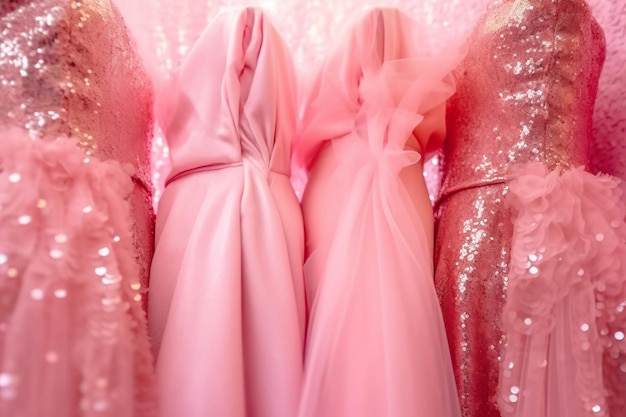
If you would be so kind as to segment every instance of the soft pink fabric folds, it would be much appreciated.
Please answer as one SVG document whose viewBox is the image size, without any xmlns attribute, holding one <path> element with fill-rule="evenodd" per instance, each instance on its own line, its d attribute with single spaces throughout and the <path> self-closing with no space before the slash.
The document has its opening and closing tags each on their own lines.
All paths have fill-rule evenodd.
<svg viewBox="0 0 626 417">
<path fill-rule="evenodd" d="M 291 61 L 283 42 L 264 14 L 259 9 L 245 8 L 222 13 L 214 19 L 180 67 L 165 101 L 164 128 L 170 148 L 173 169 L 159 207 L 157 222 L 156 251 L 152 267 L 149 323 L 156 350 L 163 416 L 253 416 L 290 417 L 295 415 L 301 387 L 304 326 L 304 296 L 302 279 L 303 231 L 299 206 L 289 182 L 290 146 L 295 124 L 295 82 Z"/>
<path fill-rule="evenodd" d="M 426 231 L 432 217 L 420 161 L 435 131 L 442 131 L 444 123 L 443 112 L 433 112 L 455 91 L 449 73 L 459 59 L 459 55 L 435 56 L 420 45 L 415 23 L 395 9 L 375 8 L 360 14 L 334 46 L 317 76 L 304 102 L 301 133 L 297 143 L 297 159 L 310 168 L 310 179 L 303 197 L 307 257 L 305 271 L 309 317 L 303 395 L 298 416 L 303 417 L 341 417 L 460 416 L 459 407 L 443 323 L 433 284 L 431 240 Z"/>
<path fill-rule="evenodd" d="M 133 188 L 131 178 L 117 161 L 87 157 L 78 147 L 78 139 L 63 137 L 36 142 L 21 129 L 0 132 L 0 278 L 0 417 L 151 417 L 156 415 L 156 405 L 153 362 L 147 335 L 145 316 L 136 289 L 140 287 L 140 275 L 133 245 L 129 204 L 126 200 Z"/>
<path fill-rule="evenodd" d="M 541 162 L 520 166 L 509 185 L 514 228 L 506 303 L 502 313 L 502 327 L 507 339 L 507 347 L 502 359 L 499 400 L 503 416 L 528 417 L 540 416 L 557 417 L 623 416 L 624 412 L 623 381 L 614 378 L 626 370 L 626 364 L 615 363 L 626 353 L 626 344 L 624 340 L 626 293 L 624 274 L 626 259 L 626 225 L 623 220 L 626 210 L 620 198 L 622 193 L 619 180 L 603 175 L 594 176 L 581 168 L 550 172 Z"/>
<path fill-rule="evenodd" d="M 392 147 L 403 148 L 409 134 L 422 120 L 427 112 L 442 104 L 455 91 L 450 73 L 461 57 L 458 53 L 440 50 L 433 53 L 428 45 L 428 39 L 416 23 L 396 9 L 388 8 L 369 8 L 367 12 L 359 14 L 330 50 L 320 69 L 316 73 L 303 101 L 301 126 L 294 152 L 298 162 L 311 168 L 320 147 L 329 141 L 346 135 L 365 126 L 392 127 L 392 131 L 384 137 L 380 132 L 373 132 L 372 146 L 380 147 L 389 140 L 393 142 Z M 423 147 L 428 145 L 429 138 L 418 137 Z M 433 124 L 443 126 L 443 118 L 436 118 Z M 364 122 L 373 117 L 381 119 L 376 123 Z"/>
</svg>

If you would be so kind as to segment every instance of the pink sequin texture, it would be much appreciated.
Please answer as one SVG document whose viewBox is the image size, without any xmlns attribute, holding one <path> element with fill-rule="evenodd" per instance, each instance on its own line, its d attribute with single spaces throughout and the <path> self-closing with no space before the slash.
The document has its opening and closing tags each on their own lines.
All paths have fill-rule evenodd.
<svg viewBox="0 0 626 417">
<path fill-rule="evenodd" d="M 587 166 L 592 113 L 599 74 L 604 57 L 604 36 L 584 2 L 579 0 L 556 1 L 510 0 L 496 2 L 479 22 L 469 40 L 467 57 L 457 72 L 457 93 L 450 101 L 448 111 L 448 137 L 442 162 L 443 178 L 441 193 L 437 206 L 438 217 L 435 260 L 436 268 L 436 284 L 442 305 L 464 417 L 486 417 L 499 416 L 496 400 L 501 353 L 506 344 L 500 329 L 500 315 L 505 298 L 512 227 L 508 210 L 504 203 L 511 168 L 518 164 L 539 161 L 556 170 L 576 166 Z M 570 88 L 574 78 L 580 84 L 590 88 Z"/>
<path fill-rule="evenodd" d="M 18 127 L 26 130 L 33 139 L 51 140 L 60 136 L 73 136 L 79 138 L 79 145 L 87 155 L 93 155 L 102 160 L 117 160 L 132 176 L 135 186 L 129 200 L 134 221 L 134 245 L 142 276 L 142 282 L 146 285 L 153 244 L 153 218 L 151 200 L 150 140 L 152 133 L 152 87 L 133 46 L 122 17 L 109 0 L 40 0 L 36 1 L 13 0 L 0 2 L 0 124 L 4 128 Z"/>
</svg>

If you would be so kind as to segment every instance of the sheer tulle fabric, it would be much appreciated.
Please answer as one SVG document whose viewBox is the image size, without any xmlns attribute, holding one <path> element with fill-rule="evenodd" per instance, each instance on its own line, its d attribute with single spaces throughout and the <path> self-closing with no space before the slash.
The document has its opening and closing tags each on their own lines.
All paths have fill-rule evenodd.
<svg viewBox="0 0 626 417">
<path fill-rule="evenodd" d="M 0 133 L 0 326 L 0 415 L 18 417 L 110 416 L 115 417 L 154 416 L 156 410 L 153 361 L 147 336 L 145 317 L 133 288 L 139 288 L 140 276 L 133 251 L 128 202 L 122 199 L 130 195 L 133 185 L 128 175 L 117 162 L 87 158 L 77 147 L 77 141 L 62 138 L 52 141 L 34 141 L 18 130 Z"/>
<path fill-rule="evenodd" d="M 419 152 L 406 148 L 407 142 L 428 111 L 440 105 L 454 90 L 448 75 L 458 56 L 435 58 L 420 52 L 411 35 L 412 22 L 395 9 L 370 9 L 349 26 L 349 32 L 334 48 L 315 79 L 303 108 L 303 122 L 296 151 L 297 159 L 312 170 L 303 201 L 308 257 L 304 266 L 310 316 L 305 365 L 304 391 L 299 412 L 299 417 L 348 416 L 370 416 L 459 415 L 458 403 L 443 324 L 432 281 L 432 256 L 422 222 L 400 173 L 404 168 L 415 167 L 422 157 Z M 419 137 L 417 148 L 425 149 L 428 138 Z M 429 198 L 424 187 L 423 200 Z"/>
<path fill-rule="evenodd" d="M 290 417 L 295 416 L 301 388 L 305 309 L 302 272 L 303 256 L 303 231 L 300 208 L 289 181 L 290 145 L 294 130 L 296 113 L 294 73 L 286 47 L 264 14 L 258 8 L 235 9 L 220 14 L 208 27 L 177 73 L 161 110 L 173 168 L 160 204 L 157 219 L 156 251 L 152 266 L 149 306 L 150 329 L 155 345 L 163 416 L 243 416 Z"/>
<path fill-rule="evenodd" d="M 507 299 L 503 312 L 503 330 L 508 341 L 502 364 L 499 399 L 503 415 L 517 417 L 556 416 L 609 416 L 609 403 L 624 401 L 620 392 L 612 392 L 610 379 L 614 365 L 609 362 L 624 356 L 626 348 L 624 340 L 626 293 L 626 282 L 623 272 L 626 266 L 626 225 L 623 220 L 626 211 L 620 197 L 619 181 L 609 176 L 595 176 L 581 169 L 572 169 L 562 172 L 550 172 L 540 162 L 521 167 L 511 182 L 509 200 L 514 216 L 514 227 Z"/>
</svg>

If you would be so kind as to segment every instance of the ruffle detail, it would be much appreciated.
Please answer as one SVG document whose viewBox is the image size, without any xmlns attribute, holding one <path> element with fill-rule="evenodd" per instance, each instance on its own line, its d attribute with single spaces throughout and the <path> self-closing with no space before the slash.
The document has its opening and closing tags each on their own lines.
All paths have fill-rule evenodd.
<svg viewBox="0 0 626 417">
<path fill-rule="evenodd" d="M 76 141 L 63 138 L 47 142 L 31 140 L 18 130 L 0 133 L 0 414 L 17 417 L 106 416 L 151 416 L 155 414 L 156 404 L 153 361 L 147 336 L 145 316 L 139 302 L 141 298 L 138 269 L 133 253 L 127 202 L 123 200 L 132 191 L 132 180 L 117 161 L 102 162 L 78 150 Z"/>
<path fill-rule="evenodd" d="M 326 141 L 343 137 L 355 131 L 374 151 L 386 147 L 402 149 L 414 128 L 420 124 L 429 111 L 444 103 L 456 91 L 452 72 L 464 56 L 462 51 L 430 48 L 425 41 L 426 36 L 415 22 L 394 8 L 367 8 L 356 17 L 352 25 L 348 24 L 350 32 L 334 45 L 324 63 L 317 71 L 301 104 L 302 114 L 298 136 L 294 144 L 295 164 L 311 168 L 319 151 Z"/>
<path fill-rule="evenodd" d="M 626 226 L 624 222 L 625 208 L 620 199 L 621 193 L 618 180 L 608 176 L 590 174 L 581 168 L 551 173 L 542 163 L 524 165 L 509 184 L 508 200 L 512 211 L 514 229 L 512 242 L 506 303 L 502 313 L 502 324 L 507 344 L 501 367 L 499 401 L 503 416 L 538 417 L 555 415 L 580 416 L 611 416 L 621 402 L 623 408 L 625 343 L 626 317 L 623 310 L 626 305 Z"/>
</svg>

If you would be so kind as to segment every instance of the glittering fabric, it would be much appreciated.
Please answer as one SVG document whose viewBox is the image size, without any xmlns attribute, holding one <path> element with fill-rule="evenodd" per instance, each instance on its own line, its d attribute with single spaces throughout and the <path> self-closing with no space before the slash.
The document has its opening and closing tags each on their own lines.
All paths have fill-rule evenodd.
<svg viewBox="0 0 626 417">
<path fill-rule="evenodd" d="M 508 200 L 513 216 L 513 232 L 506 302 L 502 314 L 502 327 L 506 340 L 500 374 L 498 400 L 502 415 L 508 417 L 534 417 L 569 416 L 575 417 L 624 416 L 626 370 L 624 366 L 626 319 L 626 224 L 623 219 L 626 212 L 617 178 L 604 175 L 593 175 L 579 167 L 562 171 L 550 170 L 541 162 L 518 166 L 509 184 Z M 573 87 L 580 78 L 576 76 L 572 83 Z"/>
<path fill-rule="evenodd" d="M 438 208 L 436 255 L 436 283 L 442 304 L 463 408 L 466 416 L 486 417 L 499 415 L 496 403 L 499 362 L 504 344 L 499 325 L 506 290 L 511 233 L 510 215 L 504 203 L 511 166 L 541 160 L 553 171 L 575 166 L 587 166 L 592 114 L 597 82 L 604 57 L 604 37 L 597 23 L 591 18 L 586 4 L 579 0 L 509 0 L 495 3 L 479 22 L 470 39 L 468 54 L 458 73 L 458 91 L 449 104 L 448 122 L 449 136 L 444 151 L 442 188 Z"/>
<path fill-rule="evenodd" d="M 79 145 L 87 153 L 103 160 L 112 159 L 119 162 L 133 173 L 135 188 L 130 197 L 132 216 L 134 220 L 134 244 L 142 276 L 142 283 L 146 284 L 153 244 L 153 216 L 151 208 L 150 136 L 152 131 L 151 100 L 151 85 L 133 48 L 120 14 L 109 0 L 41 0 L 35 1 L 14 0 L 0 3 L 0 96 L 0 127 L 22 127 L 35 139 L 50 140 L 59 136 L 72 135 L 80 139 Z"/>
<path fill-rule="evenodd" d="M 142 304 L 153 243 L 149 154 L 152 125 L 152 90 L 120 15 L 109 0 L 12 0 L 0 2 L 0 205 L 0 415 L 20 417 L 112 416 L 116 417 L 152 416 L 156 405 L 153 363 Z"/>
<path fill-rule="evenodd" d="M 118 163 L 85 156 L 77 146 L 76 140 L 65 137 L 47 141 L 32 141 L 23 129 L 0 130 L 0 415 L 10 417 L 149 417 L 154 415 L 156 402 L 153 360 L 147 335 L 145 314 L 141 306 L 141 286 L 131 238 L 127 202 L 123 197 L 131 193 L 134 184 Z"/>
</svg>

